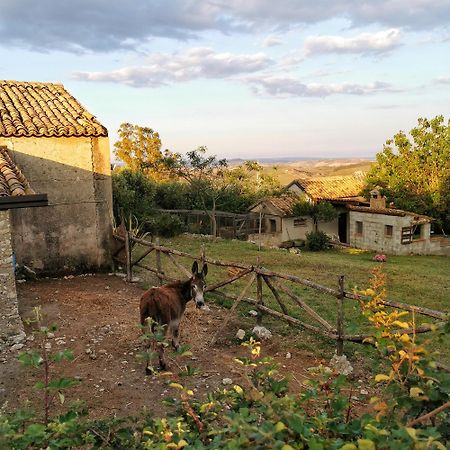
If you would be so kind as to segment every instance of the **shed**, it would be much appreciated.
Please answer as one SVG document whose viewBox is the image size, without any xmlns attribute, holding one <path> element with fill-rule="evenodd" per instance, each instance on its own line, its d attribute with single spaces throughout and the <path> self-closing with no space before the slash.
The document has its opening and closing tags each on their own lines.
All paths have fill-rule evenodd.
<svg viewBox="0 0 450 450">
<path fill-rule="evenodd" d="M 105 127 L 68 92 L 62 84 L 31 82 L 0 81 L 0 144 L 8 148 L 13 160 L 26 174 L 35 191 L 48 194 L 49 207 L 44 209 L 17 209 L 12 211 L 12 228 L 13 246 L 18 264 L 26 264 L 38 272 L 51 274 L 77 271 L 96 270 L 110 265 L 112 190 L 108 133 Z"/>
</svg>

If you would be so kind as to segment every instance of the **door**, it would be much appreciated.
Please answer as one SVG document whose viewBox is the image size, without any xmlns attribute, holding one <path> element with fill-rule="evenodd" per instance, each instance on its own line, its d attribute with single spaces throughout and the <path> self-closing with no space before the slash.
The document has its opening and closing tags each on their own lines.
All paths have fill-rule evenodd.
<svg viewBox="0 0 450 450">
<path fill-rule="evenodd" d="M 338 217 L 338 234 L 340 242 L 344 243 L 348 243 L 347 237 L 348 219 L 348 213 L 340 213 Z"/>
</svg>

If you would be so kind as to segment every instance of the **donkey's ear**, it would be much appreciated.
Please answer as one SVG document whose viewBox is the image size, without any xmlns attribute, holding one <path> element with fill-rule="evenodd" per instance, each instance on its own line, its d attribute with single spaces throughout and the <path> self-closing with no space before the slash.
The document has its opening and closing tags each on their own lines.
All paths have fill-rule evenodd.
<svg viewBox="0 0 450 450">
<path fill-rule="evenodd" d="M 208 267 L 206 263 L 203 265 L 202 272 L 203 277 L 207 277 L 206 276 L 208 272 Z"/>
<path fill-rule="evenodd" d="M 193 274 L 196 275 L 198 272 L 198 265 L 197 261 L 194 261 L 193 266 L 192 264 L 192 269 L 191 269 Z"/>
</svg>

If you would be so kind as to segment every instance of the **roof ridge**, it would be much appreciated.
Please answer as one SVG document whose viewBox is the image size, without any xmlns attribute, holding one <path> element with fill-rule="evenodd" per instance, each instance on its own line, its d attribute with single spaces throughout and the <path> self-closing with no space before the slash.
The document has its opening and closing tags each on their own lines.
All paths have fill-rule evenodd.
<svg viewBox="0 0 450 450">
<path fill-rule="evenodd" d="M 64 88 L 65 89 L 64 85 L 61 83 L 48 82 L 34 81 L 9 80 L 3 79 L 0 82 L 1 85 L 9 84 L 22 85 L 33 85 L 54 86 L 59 86 Z"/>
</svg>

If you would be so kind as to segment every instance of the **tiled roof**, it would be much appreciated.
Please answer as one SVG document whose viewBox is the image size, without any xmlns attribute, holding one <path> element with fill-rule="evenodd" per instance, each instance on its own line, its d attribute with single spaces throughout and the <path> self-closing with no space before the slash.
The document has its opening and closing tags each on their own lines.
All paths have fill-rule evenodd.
<svg viewBox="0 0 450 450">
<path fill-rule="evenodd" d="M 295 184 L 299 187 L 313 200 L 331 200 L 358 196 L 363 188 L 364 184 L 363 178 L 351 175 L 349 176 L 313 177 L 305 179 L 299 179 L 295 180 L 288 185 L 287 188 Z"/>
<path fill-rule="evenodd" d="M 87 136 L 107 136 L 107 130 L 73 97 L 69 93 L 62 84 L 10 81 L 0 80 L 0 136 L 7 137 L 15 136 L 38 137 L 42 136 L 49 137 Z"/>
<path fill-rule="evenodd" d="M 283 216 L 291 216 L 293 213 L 292 208 L 295 204 L 299 202 L 299 198 L 295 196 L 283 196 L 281 197 L 269 197 L 262 200 L 253 205 L 249 209 L 251 210 L 261 203 L 265 203 L 266 205 L 271 206 L 278 210 Z"/>
<path fill-rule="evenodd" d="M 31 188 L 26 178 L 10 157 L 6 147 L 0 147 L 0 197 L 31 195 L 36 193 Z"/>
<path fill-rule="evenodd" d="M 402 217 L 409 216 L 413 217 L 416 222 L 424 223 L 432 221 L 433 219 L 425 215 L 421 215 L 413 212 L 399 209 L 391 208 L 378 208 L 350 205 L 346 205 L 347 209 L 351 210 L 365 213 L 380 214 L 394 216 L 398 216 Z"/>
</svg>

